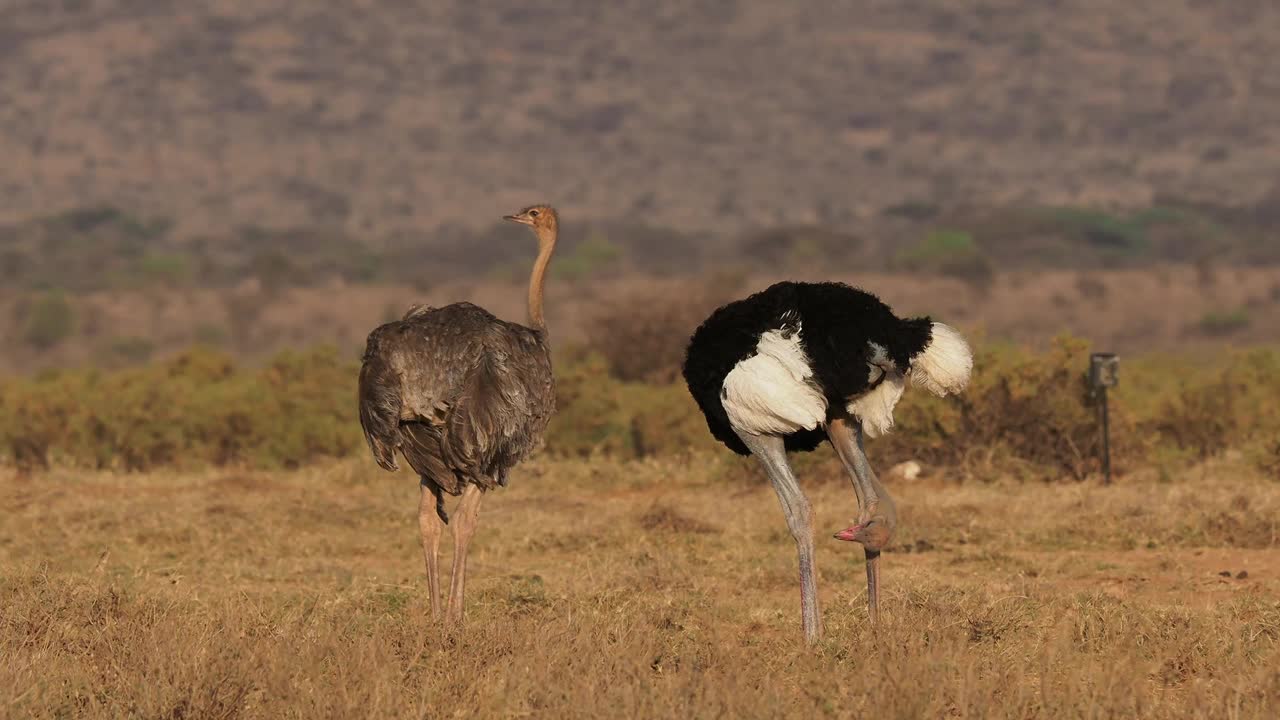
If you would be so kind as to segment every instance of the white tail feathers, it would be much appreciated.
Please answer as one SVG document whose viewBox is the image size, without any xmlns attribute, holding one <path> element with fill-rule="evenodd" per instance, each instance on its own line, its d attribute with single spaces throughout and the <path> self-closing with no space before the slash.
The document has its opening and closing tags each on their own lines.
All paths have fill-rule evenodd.
<svg viewBox="0 0 1280 720">
<path fill-rule="evenodd" d="M 861 420 L 864 431 L 869 438 L 875 438 L 889 433 L 894 426 L 893 412 L 905 389 L 903 374 L 895 370 L 885 373 L 882 381 L 870 391 L 851 400 L 846 407 L 847 411 Z"/>
<path fill-rule="evenodd" d="M 913 357 L 908 375 L 912 384 L 926 388 L 939 397 L 959 392 L 969 383 L 973 365 L 973 357 L 969 345 L 955 329 L 942 323 L 934 322 L 931 329 L 931 340 L 922 352 Z"/>
</svg>

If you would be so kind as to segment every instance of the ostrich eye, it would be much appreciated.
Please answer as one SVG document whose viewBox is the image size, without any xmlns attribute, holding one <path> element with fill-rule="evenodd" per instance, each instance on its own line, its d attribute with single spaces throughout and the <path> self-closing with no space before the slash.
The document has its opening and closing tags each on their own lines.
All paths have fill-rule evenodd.
<svg viewBox="0 0 1280 720">
<path fill-rule="evenodd" d="M 529 213 L 530 217 L 537 217 L 540 213 L 536 210 L 530 210 Z"/>
</svg>

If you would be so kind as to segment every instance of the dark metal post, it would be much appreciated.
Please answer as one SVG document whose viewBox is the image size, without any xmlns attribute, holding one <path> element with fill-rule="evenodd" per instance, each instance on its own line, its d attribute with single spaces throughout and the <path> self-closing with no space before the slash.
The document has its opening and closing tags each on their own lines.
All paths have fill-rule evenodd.
<svg viewBox="0 0 1280 720">
<path fill-rule="evenodd" d="M 1109 417 L 1107 395 L 1107 389 L 1105 386 L 1101 388 L 1101 406 L 1103 441 L 1103 462 L 1104 484 L 1111 485 L 1111 470 L 1109 442 Z"/>
<path fill-rule="evenodd" d="M 1109 425 L 1109 414 L 1107 389 L 1118 385 L 1118 357 L 1113 353 L 1093 353 L 1090 358 L 1090 385 L 1093 393 L 1099 398 L 1102 429 L 1103 451 L 1102 464 L 1104 476 L 1104 484 L 1111 484 L 1111 475 Z"/>
</svg>

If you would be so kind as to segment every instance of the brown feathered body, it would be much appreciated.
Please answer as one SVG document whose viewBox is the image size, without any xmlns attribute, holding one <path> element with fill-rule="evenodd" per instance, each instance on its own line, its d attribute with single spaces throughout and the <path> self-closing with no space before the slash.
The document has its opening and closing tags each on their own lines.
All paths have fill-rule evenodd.
<svg viewBox="0 0 1280 720">
<path fill-rule="evenodd" d="M 439 499 L 441 492 L 457 495 L 470 483 L 485 489 L 506 485 L 508 472 L 540 445 L 555 406 L 554 383 L 546 331 L 504 321 L 474 304 L 463 302 L 435 309 L 414 306 L 402 319 L 377 327 L 368 338 L 359 378 L 359 405 L 361 425 L 377 463 L 387 470 L 397 470 L 397 449 Z"/>
</svg>

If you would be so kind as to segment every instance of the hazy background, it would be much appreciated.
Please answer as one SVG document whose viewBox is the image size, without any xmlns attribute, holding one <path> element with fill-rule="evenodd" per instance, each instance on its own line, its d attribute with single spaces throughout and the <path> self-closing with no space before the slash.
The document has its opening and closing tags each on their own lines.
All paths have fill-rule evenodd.
<svg viewBox="0 0 1280 720">
<path fill-rule="evenodd" d="M 566 237 L 552 277 L 550 322 L 560 342 L 588 341 L 596 307 L 679 294 L 698 310 L 785 276 L 842 279 L 864 285 L 904 312 L 932 312 L 988 338 L 1038 343 L 1065 329 L 1123 351 L 1178 350 L 1275 339 L 1280 323 L 1280 73 L 1274 71 L 1280 10 L 1267 0 L 858 1 L 834 3 L 481 2 L 249 0 L 5 0 L 0 8 L 0 250 L 0 368 L 11 372 L 65 365 L 137 363 L 198 341 L 249 355 L 324 341 L 356 353 L 368 329 L 412 303 L 473 299 L 518 320 L 533 241 L 497 218 L 534 201 L 561 207 Z"/>
</svg>

